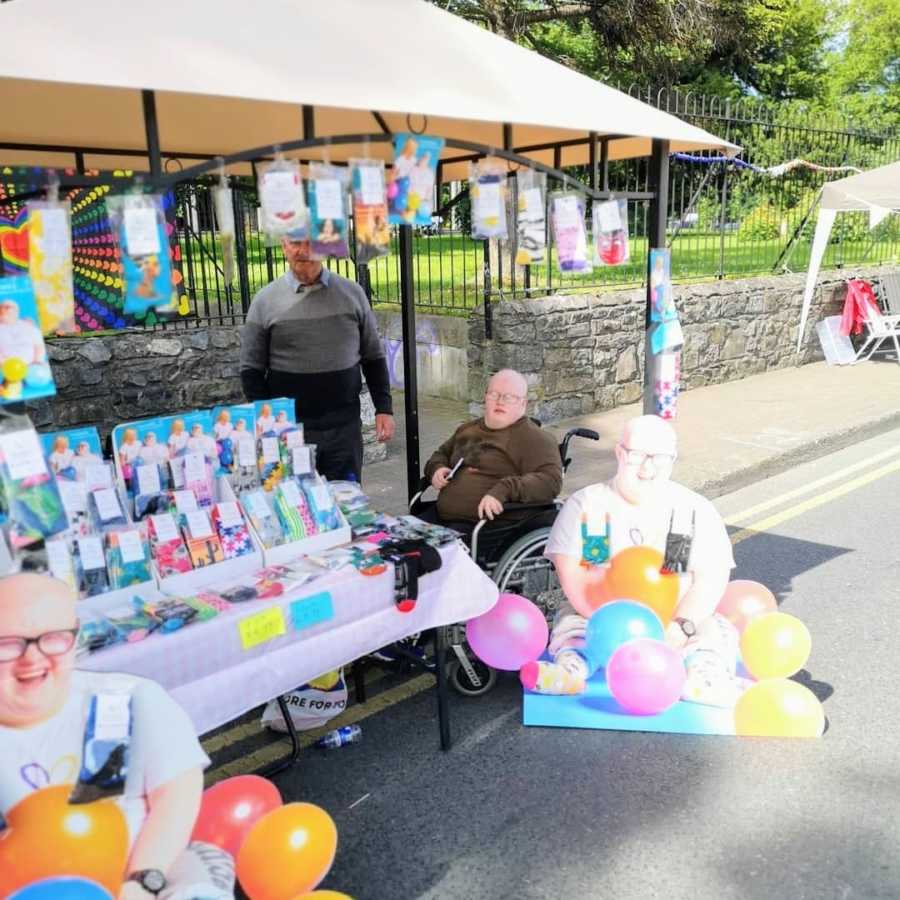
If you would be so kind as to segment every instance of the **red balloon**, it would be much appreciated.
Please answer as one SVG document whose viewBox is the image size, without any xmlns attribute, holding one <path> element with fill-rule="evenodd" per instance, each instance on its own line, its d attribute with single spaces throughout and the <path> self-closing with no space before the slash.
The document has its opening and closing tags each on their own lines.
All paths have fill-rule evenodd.
<svg viewBox="0 0 900 900">
<path fill-rule="evenodd" d="M 269 781 L 255 774 L 229 778 L 206 790 L 203 795 L 201 806 L 191 839 L 212 844 L 226 850 L 235 859 L 247 833 L 267 813 L 283 805 L 279 790 Z"/>
<path fill-rule="evenodd" d="M 772 592 L 762 584 L 747 580 L 735 580 L 728 584 L 716 611 L 735 625 L 739 632 L 743 632 L 750 620 L 764 614 L 777 611 L 777 602 Z"/>
</svg>

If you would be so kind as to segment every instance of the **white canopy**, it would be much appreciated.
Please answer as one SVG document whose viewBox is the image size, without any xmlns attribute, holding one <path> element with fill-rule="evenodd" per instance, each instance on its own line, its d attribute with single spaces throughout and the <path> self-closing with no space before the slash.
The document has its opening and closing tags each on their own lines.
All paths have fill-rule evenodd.
<svg viewBox="0 0 900 900">
<path fill-rule="evenodd" d="M 150 6 L 111 0 L 19 0 L 0 5 L 4 52 L 0 56 L 0 164 L 73 165 L 73 149 L 84 151 L 87 168 L 146 168 L 146 157 L 121 154 L 147 149 L 140 89 L 155 90 L 162 155 L 184 163 L 301 138 L 301 105 L 314 106 L 317 137 L 381 132 L 380 115 L 388 131 L 418 130 L 495 147 L 503 146 L 503 123 L 513 124 L 513 146 L 531 158 L 552 166 L 554 143 L 582 141 L 562 148 L 562 167 L 588 161 L 587 133 L 623 136 L 609 143 L 610 160 L 650 155 L 652 138 L 669 140 L 672 151 L 714 149 L 733 154 L 738 147 L 420 0 L 262 0 L 253 6 L 239 0 L 157 0 Z M 328 157 L 336 161 L 363 154 L 363 145 L 329 147 Z M 445 179 L 464 177 L 464 163 L 445 165 Z M 371 144 L 371 156 L 390 157 L 387 144 Z M 466 154 L 446 147 L 444 160 Z M 304 159 L 322 155 L 304 150 Z"/>
<path fill-rule="evenodd" d="M 841 211 L 868 211 L 870 218 L 870 227 L 875 228 L 891 211 L 900 211 L 900 161 L 826 184 L 823 188 L 805 287 L 797 347 L 798 353 L 801 347 L 817 277 L 837 213 Z"/>
</svg>

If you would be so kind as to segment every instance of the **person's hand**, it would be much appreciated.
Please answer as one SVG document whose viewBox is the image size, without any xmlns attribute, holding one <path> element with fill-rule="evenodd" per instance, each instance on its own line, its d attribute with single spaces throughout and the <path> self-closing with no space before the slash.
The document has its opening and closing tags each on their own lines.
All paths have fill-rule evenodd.
<svg viewBox="0 0 900 900">
<path fill-rule="evenodd" d="M 389 441 L 394 437 L 395 429 L 395 424 L 393 416 L 389 414 L 375 414 L 375 425 L 376 437 L 379 442 L 384 442 Z"/>
<path fill-rule="evenodd" d="M 479 519 L 487 518 L 492 521 L 497 516 L 503 512 L 504 506 L 499 500 L 491 495 L 487 494 L 481 499 L 477 509 Z"/>
<path fill-rule="evenodd" d="M 665 641 L 667 645 L 676 650 L 682 650 L 688 642 L 688 638 L 678 623 L 673 621 L 667 627 L 665 633 Z"/>
<path fill-rule="evenodd" d="M 444 466 L 437 469 L 434 473 L 431 480 L 431 484 L 434 489 L 438 491 L 442 490 L 449 483 L 447 477 L 452 470 L 448 467 Z"/>
</svg>

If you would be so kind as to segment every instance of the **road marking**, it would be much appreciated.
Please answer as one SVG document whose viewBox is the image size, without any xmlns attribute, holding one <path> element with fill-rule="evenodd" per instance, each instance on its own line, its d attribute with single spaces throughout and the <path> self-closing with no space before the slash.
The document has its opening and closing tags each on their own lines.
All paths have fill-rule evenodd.
<svg viewBox="0 0 900 900">
<path fill-rule="evenodd" d="M 767 531 L 782 523 L 852 492 L 887 475 L 900 470 L 900 459 L 867 473 L 826 492 L 766 518 L 753 522 L 730 537 L 733 546 L 758 533 Z"/>
<path fill-rule="evenodd" d="M 349 806 L 348 809 L 352 809 L 363 802 L 371 796 L 371 793 L 366 793 L 361 797 Z"/>
<path fill-rule="evenodd" d="M 359 722 L 397 703 L 408 699 L 435 685 L 434 676 L 430 674 L 423 674 L 393 688 L 384 691 L 363 704 L 354 705 L 323 727 L 306 732 L 299 736 L 298 742 L 301 748 L 309 747 L 323 734 L 332 729 Z M 210 770 L 205 783 L 209 786 L 225 778 L 257 770 L 283 756 L 285 752 L 284 741 L 279 740 L 265 745 L 258 750 Z M 230 731 L 202 743 L 208 754 L 213 742 L 218 750 L 233 741 L 220 742 L 230 735 Z M 260 734 L 260 727 L 257 722 L 231 730 L 248 736 Z"/>
<path fill-rule="evenodd" d="M 898 446 L 874 455 L 866 459 L 850 465 L 800 487 L 783 493 L 769 500 L 761 502 L 738 513 L 725 517 L 726 525 L 736 525 L 740 521 L 782 504 L 787 501 L 811 492 L 834 481 L 840 480 L 853 473 L 866 468 L 891 457 L 900 454 L 900 444 Z"/>
</svg>

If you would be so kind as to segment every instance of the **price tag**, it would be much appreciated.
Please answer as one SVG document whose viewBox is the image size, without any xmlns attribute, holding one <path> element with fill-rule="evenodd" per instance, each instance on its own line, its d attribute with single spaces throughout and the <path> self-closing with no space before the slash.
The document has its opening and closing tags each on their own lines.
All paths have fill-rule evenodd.
<svg viewBox="0 0 900 900">
<path fill-rule="evenodd" d="M 478 209 L 478 215 L 482 218 L 488 218 L 499 217 L 501 208 L 500 197 L 500 185 L 496 182 L 478 183 L 477 207 Z"/>
<path fill-rule="evenodd" d="M 197 500 L 193 492 L 189 490 L 178 490 L 173 492 L 176 508 L 179 514 L 185 515 L 198 509 Z"/>
<path fill-rule="evenodd" d="M 554 214 L 558 228 L 577 228 L 581 222 L 581 213 L 577 198 L 573 196 L 555 197 L 554 204 Z"/>
<path fill-rule="evenodd" d="M 314 595 L 297 600 L 291 603 L 289 608 L 292 626 L 295 630 L 302 630 L 332 619 L 334 615 L 333 601 L 330 592 L 321 592 Z"/>
<path fill-rule="evenodd" d="M 242 647 L 245 651 L 285 634 L 287 630 L 283 612 L 280 606 L 275 606 L 242 619 L 237 623 Z"/>
<path fill-rule="evenodd" d="M 311 473 L 312 469 L 311 464 L 309 447 L 303 446 L 292 449 L 292 463 L 294 475 L 302 475 Z"/>
<path fill-rule="evenodd" d="M 242 467 L 256 467 L 255 445 L 253 439 L 248 437 L 238 442 L 238 464 Z"/>
<path fill-rule="evenodd" d="M 243 521 L 238 504 L 232 501 L 217 503 L 217 508 L 220 520 L 223 527 L 234 527 L 242 525 Z"/>
<path fill-rule="evenodd" d="M 602 232 L 613 232 L 622 229 L 619 202 L 615 200 L 611 200 L 606 202 L 599 204 L 597 208 L 600 228 Z"/>
<path fill-rule="evenodd" d="M 304 436 L 303 431 L 298 429 L 284 432 L 283 439 L 287 448 L 292 449 L 303 445 Z"/>
<path fill-rule="evenodd" d="M 45 207 L 40 212 L 43 234 L 42 240 L 44 253 L 46 257 L 55 259 L 68 257 L 70 250 L 70 237 L 68 219 L 65 210 L 61 208 Z"/>
<path fill-rule="evenodd" d="M 144 496 L 148 496 L 160 493 L 161 489 L 158 467 L 154 464 L 146 464 L 136 467 L 138 486 L 138 494 Z"/>
<path fill-rule="evenodd" d="M 261 439 L 261 449 L 263 462 L 267 464 L 273 464 L 279 462 L 279 451 L 277 438 L 271 437 L 265 437 Z"/>
<path fill-rule="evenodd" d="M 131 708 L 130 704 L 131 694 L 106 694 L 100 693 L 96 697 L 94 736 L 97 741 L 120 741 L 128 736 L 130 725 Z"/>
<path fill-rule="evenodd" d="M 358 168 L 360 179 L 360 194 L 361 202 L 366 205 L 381 205 L 385 203 L 385 189 L 383 169 L 379 166 L 365 165 Z"/>
<path fill-rule="evenodd" d="M 333 506 L 333 499 L 327 486 L 323 484 L 316 484 L 311 488 L 312 497 L 317 509 L 321 511 L 329 509 Z"/>
<path fill-rule="evenodd" d="M 145 559 L 144 550 L 140 533 L 134 529 L 130 531 L 122 531 L 117 534 L 119 548 L 121 552 L 123 563 L 131 563 L 141 561 Z"/>
<path fill-rule="evenodd" d="M 250 515 L 257 519 L 264 519 L 272 516 L 273 512 L 269 506 L 262 492 L 254 492 L 245 496 L 244 501 L 249 508 Z"/>
<path fill-rule="evenodd" d="M 540 188 L 528 188 L 523 193 L 525 217 L 529 220 L 536 221 L 544 218 L 544 205 Z"/>
<path fill-rule="evenodd" d="M 201 453 L 194 452 L 184 455 L 184 479 L 187 484 L 206 481 L 206 463 L 204 455 Z"/>
<path fill-rule="evenodd" d="M 50 571 L 53 577 L 63 581 L 68 581 L 72 571 L 72 563 L 67 544 L 64 540 L 54 540 L 52 541 L 47 541 L 45 545 L 48 557 L 48 562 Z"/>
<path fill-rule="evenodd" d="M 103 550 L 101 539 L 95 536 L 80 537 L 77 541 L 79 555 L 82 567 L 85 570 L 105 569 L 106 565 Z"/>
<path fill-rule="evenodd" d="M 262 181 L 262 188 L 266 208 L 280 218 L 294 217 L 302 208 L 302 194 L 294 172 L 290 171 L 270 171 L 265 174 Z"/>
<path fill-rule="evenodd" d="M 172 474 L 172 481 L 174 488 L 179 489 L 183 487 L 185 483 L 183 458 L 179 457 L 170 460 L 170 470 Z"/>
<path fill-rule="evenodd" d="M 213 533 L 209 517 L 205 511 L 197 509 L 187 513 L 186 518 L 189 530 L 193 539 L 203 539 L 212 536 Z"/>
<path fill-rule="evenodd" d="M 15 481 L 34 476 L 46 474 L 47 468 L 36 432 L 26 429 L 0 436 L 0 447 L 10 478 Z"/>
<path fill-rule="evenodd" d="M 301 507 L 302 501 L 300 491 L 296 483 L 290 480 L 281 483 L 280 487 L 283 496 L 290 506 L 297 507 Z"/>
<path fill-rule="evenodd" d="M 156 209 L 152 207 L 125 207 L 124 212 L 124 225 L 126 249 L 130 256 L 136 257 L 160 253 L 160 243 Z"/>
<path fill-rule="evenodd" d="M 178 539 L 179 535 L 177 527 L 173 516 L 169 513 L 165 513 L 150 516 L 156 538 L 159 542 L 163 543 Z"/>
<path fill-rule="evenodd" d="M 321 220 L 328 219 L 343 220 L 344 213 L 341 182 L 336 179 L 319 179 L 315 181 L 316 211 L 317 217 Z"/>
<path fill-rule="evenodd" d="M 105 463 L 99 463 L 90 463 L 85 466 L 85 475 L 84 480 L 90 490 L 94 490 L 102 488 L 112 488 L 112 479 L 110 469 Z"/>
<path fill-rule="evenodd" d="M 109 488 L 97 490 L 92 492 L 102 521 L 106 522 L 123 516 L 118 497 L 114 489 Z"/>
<path fill-rule="evenodd" d="M 85 512 L 87 508 L 87 487 L 85 483 L 72 481 L 60 480 L 58 486 L 65 510 L 70 519 L 75 517 L 77 514 Z"/>
</svg>

